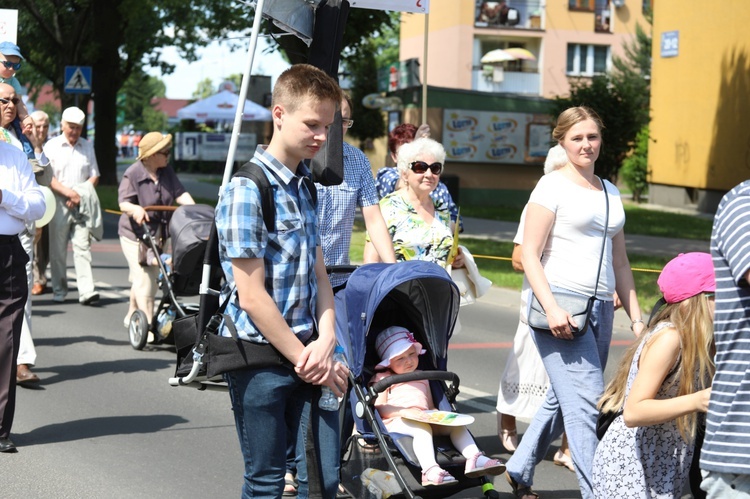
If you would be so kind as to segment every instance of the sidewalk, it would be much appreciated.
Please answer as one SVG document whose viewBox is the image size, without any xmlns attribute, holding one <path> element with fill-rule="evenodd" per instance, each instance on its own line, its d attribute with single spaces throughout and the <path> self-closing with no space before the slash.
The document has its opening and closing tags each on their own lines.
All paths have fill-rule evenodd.
<svg viewBox="0 0 750 499">
<path fill-rule="evenodd" d="M 637 235 L 630 235 L 626 233 L 626 244 L 628 253 L 669 257 L 673 257 L 683 252 L 709 251 L 709 243 L 705 241 L 700 241 Z M 512 241 L 517 230 L 518 223 L 464 217 L 464 232 L 461 234 L 465 237 L 503 241 Z M 187 190 L 194 197 L 214 199 L 218 196 L 219 185 L 203 181 L 207 176 L 196 174 L 180 173 L 180 178 Z"/>
</svg>

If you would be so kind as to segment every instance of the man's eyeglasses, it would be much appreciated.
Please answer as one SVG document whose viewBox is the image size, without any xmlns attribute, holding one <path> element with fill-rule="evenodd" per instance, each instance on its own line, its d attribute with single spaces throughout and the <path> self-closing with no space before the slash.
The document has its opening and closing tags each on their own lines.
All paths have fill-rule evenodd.
<svg viewBox="0 0 750 499">
<path fill-rule="evenodd" d="M 0 61 L 5 68 L 10 69 L 17 71 L 21 68 L 22 64 L 21 62 L 17 62 L 15 63 L 10 61 L 4 60 L 6 61 Z"/>
<path fill-rule="evenodd" d="M 11 99 L 4 98 L 0 98 L 0 103 L 4 104 L 6 105 L 11 103 L 17 106 L 19 99 L 18 97 L 15 97 Z"/>
<path fill-rule="evenodd" d="M 354 122 L 354 120 L 352 119 L 342 118 L 342 126 L 347 129 L 352 127 Z"/>
<path fill-rule="evenodd" d="M 411 168 L 415 173 L 420 174 L 424 174 L 429 169 L 435 175 L 440 175 L 443 168 L 443 164 L 437 162 L 430 164 L 423 161 L 416 161 L 411 163 Z"/>
</svg>

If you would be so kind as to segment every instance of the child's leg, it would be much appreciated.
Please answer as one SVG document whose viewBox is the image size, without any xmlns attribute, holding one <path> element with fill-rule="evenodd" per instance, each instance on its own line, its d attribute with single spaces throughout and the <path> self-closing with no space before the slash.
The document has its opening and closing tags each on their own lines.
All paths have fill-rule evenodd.
<svg viewBox="0 0 750 499">
<path fill-rule="evenodd" d="M 469 431 L 465 426 L 460 426 L 451 428 L 450 435 L 451 442 L 461 453 L 466 459 L 470 459 L 480 452 Z"/>
<path fill-rule="evenodd" d="M 413 439 L 413 446 L 414 452 L 421 467 L 423 472 L 434 466 L 437 466 L 433 442 L 432 427 L 428 424 L 398 418 L 389 423 L 387 427 L 389 432 L 399 433 L 411 436 Z"/>
</svg>

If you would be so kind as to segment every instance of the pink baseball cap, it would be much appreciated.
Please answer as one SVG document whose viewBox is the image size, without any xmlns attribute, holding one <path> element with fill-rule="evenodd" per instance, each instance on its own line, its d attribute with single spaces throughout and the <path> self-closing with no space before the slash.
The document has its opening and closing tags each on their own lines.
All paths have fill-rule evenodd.
<svg viewBox="0 0 750 499">
<path fill-rule="evenodd" d="M 711 255 L 703 252 L 680 253 L 665 265 L 657 281 L 659 287 L 667 303 L 677 303 L 693 296 L 706 292 L 715 292 L 716 288 L 714 267 Z"/>
<path fill-rule="evenodd" d="M 386 368 L 390 367 L 390 360 L 407 351 L 411 348 L 415 348 L 419 355 L 426 353 L 421 344 L 415 340 L 413 334 L 406 329 L 400 326 L 392 326 L 382 331 L 378 336 L 376 340 L 376 350 L 380 358 L 383 359 L 375 368 Z"/>
</svg>

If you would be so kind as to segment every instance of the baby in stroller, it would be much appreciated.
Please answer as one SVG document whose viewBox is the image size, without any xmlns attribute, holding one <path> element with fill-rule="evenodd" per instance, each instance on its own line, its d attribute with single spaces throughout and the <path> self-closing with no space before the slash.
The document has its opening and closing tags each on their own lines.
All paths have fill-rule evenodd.
<svg viewBox="0 0 750 499">
<path fill-rule="evenodd" d="M 394 385 L 378 395 L 375 406 L 388 431 L 408 435 L 413 438 L 413 447 L 422 471 L 422 485 L 439 485 L 453 482 L 457 479 L 437 464 L 433 442 L 433 435 L 448 435 L 456 449 L 466 458 L 465 477 L 474 478 L 485 475 L 499 475 L 505 471 L 505 467 L 500 460 L 488 458 L 479 450 L 466 426 L 439 426 L 412 420 L 421 416 L 424 411 L 435 409 L 428 380 L 418 380 Z M 375 383 L 391 375 L 413 372 L 418 366 L 418 356 L 425 353 L 420 343 L 416 341 L 412 333 L 400 326 L 392 326 L 381 332 L 376 339 L 376 349 L 381 361 L 376 367 L 377 372 L 370 383 Z"/>
</svg>

